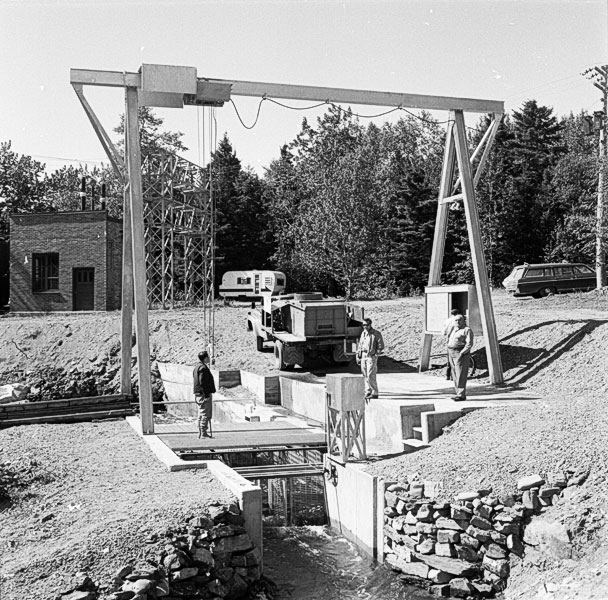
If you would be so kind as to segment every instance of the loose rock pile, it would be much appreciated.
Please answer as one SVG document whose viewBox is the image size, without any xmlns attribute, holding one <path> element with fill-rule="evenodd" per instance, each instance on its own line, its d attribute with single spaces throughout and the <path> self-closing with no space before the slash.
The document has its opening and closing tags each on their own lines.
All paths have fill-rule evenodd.
<svg viewBox="0 0 608 600">
<path fill-rule="evenodd" d="M 566 531 L 548 531 L 546 527 L 534 537 L 524 533 L 532 516 L 545 511 L 563 492 L 564 488 L 583 483 L 587 473 L 549 473 L 546 478 L 534 475 L 518 480 L 518 493 L 496 497 L 488 488 L 460 493 L 453 502 L 434 502 L 437 483 L 415 480 L 401 484 L 389 484 L 385 490 L 384 560 L 393 570 L 401 572 L 405 581 L 426 585 L 433 595 L 444 597 L 478 598 L 491 596 L 506 589 L 512 556 L 522 557 L 524 546 L 533 537 L 537 548 L 544 536 L 551 536 L 550 545 L 560 544 L 559 552 L 565 556 L 571 552 Z"/>
<path fill-rule="evenodd" d="M 185 524 L 165 531 L 162 535 L 152 534 L 146 541 L 147 546 L 140 552 L 143 559 L 122 566 L 116 573 L 113 581 L 106 586 L 98 586 L 85 574 L 78 574 L 70 588 L 63 590 L 56 596 L 56 600 L 150 600 L 158 598 L 189 600 L 208 598 L 238 599 L 244 596 L 261 579 L 261 552 L 253 544 L 243 526 L 244 520 L 236 505 L 211 507 L 208 514 L 193 517 Z"/>
<path fill-rule="evenodd" d="M 103 356 L 87 368 L 77 364 L 72 365 L 66 368 L 60 367 L 45 367 L 37 372 L 21 372 L 17 374 L 5 375 L 3 379 L 9 381 L 9 385 L 0 386 L 0 390 L 6 389 L 5 402 L 26 400 L 32 402 L 117 394 L 120 389 L 120 364 L 116 361 L 112 361 L 108 356 Z M 164 398 L 164 388 L 157 365 L 152 368 L 151 375 L 153 402 L 162 402 Z M 138 390 L 137 375 L 135 371 L 132 376 L 133 397 L 137 398 Z"/>
</svg>

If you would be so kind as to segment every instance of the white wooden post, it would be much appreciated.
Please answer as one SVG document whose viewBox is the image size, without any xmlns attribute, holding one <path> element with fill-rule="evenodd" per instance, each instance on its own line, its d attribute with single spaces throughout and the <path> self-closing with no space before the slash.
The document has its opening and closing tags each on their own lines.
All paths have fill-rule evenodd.
<svg viewBox="0 0 608 600">
<path fill-rule="evenodd" d="M 504 383 L 503 373 L 493 308 L 481 235 L 470 162 L 463 111 L 457 109 L 454 113 L 455 119 L 455 147 L 462 186 L 463 198 L 476 285 L 489 369 L 491 383 L 496 384 Z"/>
<path fill-rule="evenodd" d="M 429 286 L 439 285 L 441 275 L 448 221 L 449 204 L 442 201 L 451 194 L 455 162 L 454 141 L 453 132 L 454 124 L 451 112 L 447 130 L 438 203 L 429 275 Z M 429 367 L 433 335 L 425 331 L 423 335 L 419 371 L 426 371 Z"/>
<path fill-rule="evenodd" d="M 139 141 L 138 112 L 138 88 L 129 86 L 126 89 L 126 146 L 128 158 L 129 187 L 130 197 L 133 264 L 133 273 L 136 325 L 138 374 L 139 384 L 140 416 L 143 434 L 154 434 L 154 428 L 152 406 L 151 373 L 149 351 L 149 342 L 145 256 L 144 247 L 143 202 L 141 171 L 141 161 Z"/>
<path fill-rule="evenodd" d="M 133 262 L 131 220 L 131 213 L 129 183 L 124 185 L 123 200 L 123 231 L 122 264 L 121 311 L 121 370 L 120 375 L 121 393 L 127 395 L 132 394 L 131 375 L 132 341 L 133 285 Z"/>
</svg>

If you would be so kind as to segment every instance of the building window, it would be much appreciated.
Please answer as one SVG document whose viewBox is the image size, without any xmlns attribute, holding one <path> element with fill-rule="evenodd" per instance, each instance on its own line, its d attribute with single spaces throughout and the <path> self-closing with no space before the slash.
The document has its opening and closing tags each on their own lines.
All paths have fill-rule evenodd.
<svg viewBox="0 0 608 600">
<path fill-rule="evenodd" d="M 33 292 L 40 292 L 58 290 L 59 253 L 47 253 L 45 254 L 33 254 L 32 259 L 32 278 Z"/>
<path fill-rule="evenodd" d="M 237 277 L 237 285 L 250 285 L 251 283 L 251 278 L 241 277 Z"/>
</svg>

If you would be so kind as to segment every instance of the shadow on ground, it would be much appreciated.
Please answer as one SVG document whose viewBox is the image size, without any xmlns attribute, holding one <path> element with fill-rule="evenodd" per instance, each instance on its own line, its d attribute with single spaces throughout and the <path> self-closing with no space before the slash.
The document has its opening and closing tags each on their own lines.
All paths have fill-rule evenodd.
<svg viewBox="0 0 608 600">
<path fill-rule="evenodd" d="M 575 347 L 596 329 L 602 326 L 608 326 L 608 320 L 557 320 L 546 321 L 517 330 L 502 338 L 499 342 L 500 353 L 502 361 L 503 371 L 508 374 L 504 381 L 510 385 L 523 385 Z M 561 323 L 577 323 L 581 326 L 575 331 L 564 336 L 559 341 L 549 348 L 540 348 L 504 343 L 520 336 L 528 335 L 532 332 L 539 331 L 543 328 L 559 325 Z M 479 377 L 488 377 L 488 366 L 485 348 L 481 348 L 473 353 L 475 360 Z"/>
</svg>

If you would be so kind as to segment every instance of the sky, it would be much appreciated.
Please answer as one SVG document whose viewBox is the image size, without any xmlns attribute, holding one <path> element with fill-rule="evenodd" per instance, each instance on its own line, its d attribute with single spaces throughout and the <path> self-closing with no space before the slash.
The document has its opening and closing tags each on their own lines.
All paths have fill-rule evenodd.
<svg viewBox="0 0 608 600">
<path fill-rule="evenodd" d="M 507 113 L 518 109 L 529 98 L 554 109 L 557 115 L 602 109 L 601 93 L 581 73 L 587 68 L 608 63 L 608 0 L 44 0 L 0 0 L 0 142 L 11 141 L 13 151 L 33 156 L 52 170 L 68 165 L 109 163 L 70 85 L 70 68 L 136 72 L 142 63 L 193 66 L 201 77 L 488 99 L 504 101 Z M 242 126 L 231 103 L 215 110 L 218 136 L 227 134 L 243 164 L 263 175 L 264 169 L 299 132 L 304 117 L 314 124 L 324 110 L 291 110 L 264 102 L 253 130 Z M 166 128 L 183 132 L 187 159 L 204 165 L 216 141 L 210 132 L 208 108 L 185 107 L 181 109 L 154 109 L 165 121 Z M 110 136 L 125 106 L 122 89 L 85 87 L 86 96 Z M 259 100 L 235 96 L 236 106 L 246 126 L 255 121 Z M 368 115 L 383 111 L 370 107 L 352 107 L 357 114 Z M 293 107 L 307 107 L 310 103 L 282 101 Z M 466 123 L 473 125 L 480 115 L 469 115 Z M 439 120 L 447 119 L 447 113 L 432 113 Z"/>
</svg>

